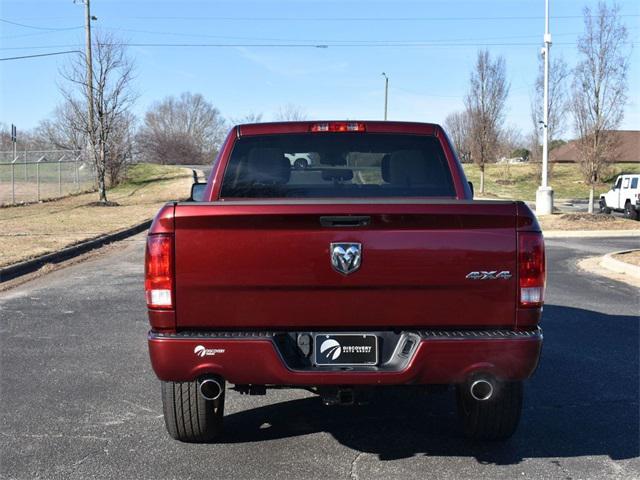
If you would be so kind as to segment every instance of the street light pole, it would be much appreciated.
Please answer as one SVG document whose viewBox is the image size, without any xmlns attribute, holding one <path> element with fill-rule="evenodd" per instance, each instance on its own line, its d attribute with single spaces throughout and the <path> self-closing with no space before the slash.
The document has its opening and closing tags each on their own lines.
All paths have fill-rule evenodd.
<svg viewBox="0 0 640 480">
<path fill-rule="evenodd" d="M 384 118 L 385 122 L 387 120 L 388 104 L 388 86 L 389 80 L 385 72 L 381 73 L 383 74 L 381 75 L 385 77 L 385 90 L 384 111 Z"/>
<path fill-rule="evenodd" d="M 548 184 L 548 120 L 549 122 L 548 114 L 549 100 L 548 96 L 549 82 L 549 56 L 551 43 L 551 35 L 549 31 L 549 0 L 545 0 L 545 23 L 544 46 L 542 50 L 544 65 L 543 108 L 543 122 L 542 120 L 543 136 L 542 169 L 541 184 L 536 193 L 536 213 L 539 215 L 545 215 L 552 214 L 553 210 L 553 190 Z"/>
</svg>

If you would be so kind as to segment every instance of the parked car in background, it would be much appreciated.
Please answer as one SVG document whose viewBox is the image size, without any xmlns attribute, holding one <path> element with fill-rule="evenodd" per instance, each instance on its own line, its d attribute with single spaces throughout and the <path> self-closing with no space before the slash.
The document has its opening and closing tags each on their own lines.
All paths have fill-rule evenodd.
<svg viewBox="0 0 640 480">
<path fill-rule="evenodd" d="M 306 153 L 296 153 L 286 154 L 285 156 L 290 162 L 293 169 L 298 170 L 303 169 L 314 168 L 319 169 L 319 160 L 315 152 L 310 152 Z"/>
<path fill-rule="evenodd" d="M 640 174 L 624 174 L 618 176 L 611 189 L 606 193 L 601 195 L 599 203 L 601 212 L 609 214 L 613 211 L 624 212 L 625 217 L 631 219 L 638 220 L 640 216 L 640 210 L 638 206 L 640 201 Z"/>
</svg>

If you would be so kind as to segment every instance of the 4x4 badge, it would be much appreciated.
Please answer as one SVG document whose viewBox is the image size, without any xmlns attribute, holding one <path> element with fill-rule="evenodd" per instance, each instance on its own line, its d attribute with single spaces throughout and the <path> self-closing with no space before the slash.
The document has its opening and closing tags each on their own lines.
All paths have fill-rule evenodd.
<svg viewBox="0 0 640 480">
<path fill-rule="evenodd" d="M 509 279 L 513 276 L 510 271 L 474 271 L 466 274 L 466 279 L 475 280 L 490 280 L 505 279 Z"/>
</svg>

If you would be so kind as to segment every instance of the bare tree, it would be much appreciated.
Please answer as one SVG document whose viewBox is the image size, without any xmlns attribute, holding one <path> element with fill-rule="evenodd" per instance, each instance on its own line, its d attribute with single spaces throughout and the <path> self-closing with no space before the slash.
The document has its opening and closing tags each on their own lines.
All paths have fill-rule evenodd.
<svg viewBox="0 0 640 480">
<path fill-rule="evenodd" d="M 149 161 L 165 164 L 201 164 L 210 162 L 216 155 L 224 139 L 226 131 L 226 122 L 221 116 L 219 110 L 202 95 L 184 91 L 178 98 L 170 96 L 159 102 L 152 105 L 145 115 L 143 124 L 138 135 L 138 143 L 143 157 Z"/>
<path fill-rule="evenodd" d="M 500 56 L 493 62 L 487 50 L 480 50 L 477 55 L 476 63 L 470 79 L 470 89 L 465 99 L 466 110 L 470 123 L 470 150 L 473 161 L 480 167 L 480 193 L 484 193 L 484 176 L 486 163 L 495 159 L 499 145 L 500 127 L 505 117 L 505 105 L 509 90 L 509 85 L 506 78 L 505 60 Z"/>
<path fill-rule="evenodd" d="M 470 139 L 470 121 L 466 111 L 459 111 L 450 114 L 446 117 L 444 123 L 446 130 L 450 137 L 453 143 L 461 162 L 466 163 L 471 162 Z"/>
<path fill-rule="evenodd" d="M 78 118 L 71 102 L 65 101 L 56 108 L 50 118 L 41 121 L 35 130 L 35 134 L 42 144 L 56 148 L 72 150 L 81 150 L 86 147 L 86 134 L 81 130 L 82 119 Z M 136 120 L 133 114 L 129 112 L 125 112 L 112 123 L 111 132 L 106 143 L 105 154 L 105 174 L 108 186 L 114 186 L 121 182 L 125 164 L 133 159 L 133 139 L 132 134 Z"/>
<path fill-rule="evenodd" d="M 525 142 L 521 131 L 515 126 L 509 125 L 504 127 L 503 127 L 498 130 L 497 143 L 495 151 L 495 156 L 502 158 L 508 158 L 512 157 L 512 153 L 516 150 L 520 149 Z"/>
<path fill-rule="evenodd" d="M 133 114 L 129 113 L 123 116 L 114 126 L 110 140 L 108 144 L 107 155 L 106 172 L 110 187 L 111 186 L 117 185 L 123 177 L 126 165 L 132 161 L 134 152 L 134 137 L 136 118 Z"/>
<path fill-rule="evenodd" d="M 9 125 L 8 125 L 0 121 L 0 149 L 3 151 L 9 151 L 12 147 L 11 133 Z"/>
<path fill-rule="evenodd" d="M 601 2 L 597 7 L 597 11 L 594 15 L 587 6 L 584 10 L 584 19 L 585 31 L 578 41 L 579 62 L 575 69 L 572 90 L 571 109 L 578 137 L 579 163 L 584 180 L 590 186 L 589 201 L 589 213 L 593 213 L 594 185 L 598 182 L 607 163 L 615 154 L 617 140 L 614 131 L 622 122 L 627 96 L 627 78 L 629 54 L 626 44 L 628 35 L 626 27 L 621 23 L 618 6 L 610 7 Z"/>
<path fill-rule="evenodd" d="M 242 117 L 235 117 L 231 119 L 231 123 L 235 125 L 247 124 L 256 123 L 262 123 L 263 113 L 250 113 Z"/>
<path fill-rule="evenodd" d="M 566 61 L 560 57 L 552 60 L 549 71 L 548 110 L 548 139 L 549 143 L 558 138 L 565 132 L 566 127 L 565 120 L 568 106 L 567 83 L 570 73 Z M 535 85 L 535 92 L 532 105 L 532 118 L 535 128 L 539 130 L 543 117 L 544 64 L 541 58 L 539 65 L 539 73 Z"/>
<path fill-rule="evenodd" d="M 276 115 L 276 120 L 281 121 L 302 121 L 307 119 L 307 115 L 302 107 L 291 104 L 287 104 L 280 107 Z"/>
<path fill-rule="evenodd" d="M 134 66 L 126 54 L 126 46 L 109 33 L 100 33 L 94 37 L 92 66 L 93 76 L 93 122 L 89 122 L 88 106 L 88 85 L 85 55 L 77 55 L 61 72 L 67 83 L 61 90 L 69 111 L 65 113 L 71 129 L 86 136 L 90 158 L 95 165 L 100 204 L 110 204 L 107 200 L 106 185 L 107 164 L 110 144 L 113 136 L 123 118 L 129 115 L 129 110 L 136 98 L 132 88 Z"/>
<path fill-rule="evenodd" d="M 18 130 L 17 141 L 18 155 L 20 155 L 20 150 L 37 150 L 49 148 L 49 144 L 45 141 L 35 132 L 31 130 Z M 13 145 L 11 138 L 11 134 L 10 125 L 0 122 L 0 151 L 12 151 Z"/>
<path fill-rule="evenodd" d="M 50 118 L 41 121 L 36 128 L 38 136 L 56 148 L 74 150 L 82 150 L 86 145 L 86 133 L 81 127 L 82 119 L 78 119 L 72 104 L 69 102 L 64 102 L 56 107 Z"/>
<path fill-rule="evenodd" d="M 558 140 L 567 128 L 565 122 L 569 101 L 567 91 L 567 82 L 570 72 L 566 62 L 562 57 L 552 59 L 549 71 L 548 110 L 548 132 L 549 146 L 557 145 L 553 140 Z M 533 125 L 529 140 L 531 155 L 531 161 L 537 166 L 537 173 L 541 174 L 542 151 L 541 138 L 541 130 L 543 118 L 544 58 L 540 57 L 538 74 L 531 99 L 531 117 Z M 548 172 L 552 173 L 552 164 L 550 163 Z"/>
</svg>

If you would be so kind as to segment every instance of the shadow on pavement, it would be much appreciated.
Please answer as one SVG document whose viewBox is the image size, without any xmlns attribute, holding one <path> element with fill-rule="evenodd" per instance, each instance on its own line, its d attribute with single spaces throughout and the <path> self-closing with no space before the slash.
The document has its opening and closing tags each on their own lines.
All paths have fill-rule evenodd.
<svg viewBox="0 0 640 480">
<path fill-rule="evenodd" d="M 409 388 L 387 389 L 379 392 L 370 405 L 359 407 L 323 407 L 318 397 L 300 399 L 240 412 L 225 417 L 225 434 L 222 443 L 239 443 L 300 436 L 318 432 L 328 432 L 344 445 L 361 452 L 376 454 L 382 460 L 402 459 L 416 455 L 475 457 L 479 462 L 502 465 L 518 463 L 526 458 L 605 456 L 615 459 L 627 459 L 639 456 L 638 371 L 638 317 L 611 315 L 580 309 L 550 305 L 545 307 L 544 331 L 545 337 L 541 363 L 534 377 L 526 383 L 524 411 L 519 429 L 510 441 L 499 443 L 474 443 L 463 438 L 457 422 L 453 392 L 432 395 Z"/>
</svg>

